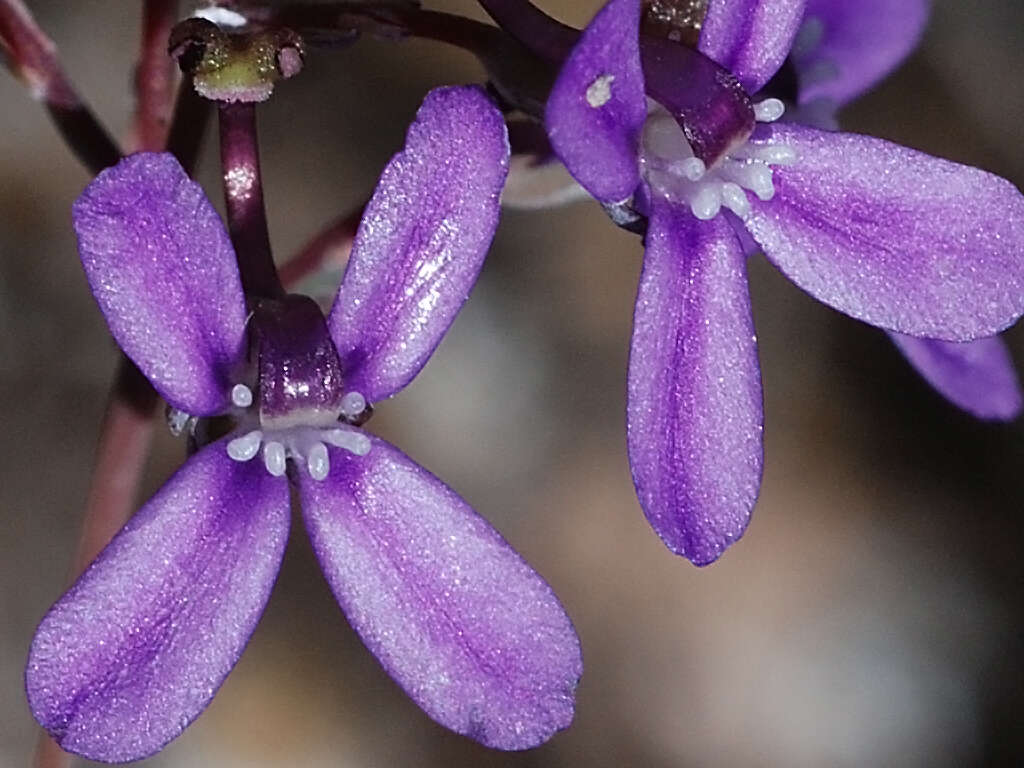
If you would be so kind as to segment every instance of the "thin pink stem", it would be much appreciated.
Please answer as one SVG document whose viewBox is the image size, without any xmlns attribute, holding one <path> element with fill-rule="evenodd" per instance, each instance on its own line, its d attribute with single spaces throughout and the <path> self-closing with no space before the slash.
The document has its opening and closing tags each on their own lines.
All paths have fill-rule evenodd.
<svg viewBox="0 0 1024 768">
<path fill-rule="evenodd" d="M 177 21 L 178 0 L 146 0 L 143 6 L 143 24 L 140 56 L 135 75 L 136 110 L 133 131 L 135 148 L 145 151 L 159 151 L 165 147 L 175 96 L 175 69 L 173 61 L 167 50 L 170 33 Z"/>
<path fill-rule="evenodd" d="M 366 203 L 352 211 L 339 217 L 308 242 L 301 250 L 281 267 L 279 272 L 282 283 L 289 289 L 305 278 L 329 263 L 343 264 L 348 258 Z"/>
<path fill-rule="evenodd" d="M 61 68 L 54 43 L 43 33 L 21 0 L 0 0 L 0 45 L 4 52 L 4 62 L 14 75 L 24 82 L 33 98 L 44 104 L 61 135 L 81 162 L 94 173 L 117 162 L 120 156 L 117 145 L 90 110 L 78 96 Z"/>
</svg>

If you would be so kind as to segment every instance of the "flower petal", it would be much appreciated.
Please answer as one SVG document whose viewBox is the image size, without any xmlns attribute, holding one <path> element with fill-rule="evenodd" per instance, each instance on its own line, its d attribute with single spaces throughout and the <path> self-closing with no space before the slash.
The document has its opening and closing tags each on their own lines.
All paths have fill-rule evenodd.
<svg viewBox="0 0 1024 768">
<path fill-rule="evenodd" d="M 289 498 L 286 480 L 269 476 L 261 462 L 238 463 L 229 458 L 222 440 L 194 455 L 127 524 L 43 619 L 33 639 L 26 671 L 26 687 L 32 713 L 65 750 L 96 760 L 119 762 L 140 759 L 159 750 L 201 713 L 239 657 L 264 608 L 281 561 L 289 526 Z"/>
<path fill-rule="evenodd" d="M 496 749 L 523 749 L 540 744 L 571 722 L 575 688 L 581 673 L 580 648 L 573 627 L 550 587 L 517 555 L 495 530 L 445 485 L 387 443 L 372 437 L 372 449 L 363 458 L 332 448 L 330 477 L 318 483 L 303 475 L 299 489 L 307 527 L 327 580 L 350 622 L 389 673 L 427 714 L 444 726 Z"/>
<path fill-rule="evenodd" d="M 874 138 L 851 134 L 826 132 L 802 126 L 778 123 L 758 130 L 768 144 L 788 146 L 797 153 L 795 164 L 774 168 L 775 197 L 768 202 L 752 199 L 753 212 L 744 224 L 772 261 L 793 281 L 816 298 L 849 315 L 884 328 L 912 335 L 958 341 L 993 335 L 1015 321 L 1024 309 L 1024 198 L 1011 183 L 981 170 L 942 160 Z"/>
<path fill-rule="evenodd" d="M 557 78 L 546 107 L 545 120 L 552 146 L 575 179 L 600 202 L 610 205 L 619 204 L 631 197 L 639 183 L 638 142 L 647 112 L 639 44 L 640 0 L 610 0 L 585 29 Z"/>
<path fill-rule="evenodd" d="M 507 173 L 509 151 L 504 119 L 480 87 L 437 88 L 427 96 L 409 130 L 404 149 L 389 162 L 363 216 L 348 265 L 327 322 L 351 390 L 361 392 L 371 403 L 391 396 L 405 386 L 425 364 L 470 293 L 493 237 L 499 217 L 499 196 Z"/>
<path fill-rule="evenodd" d="M 117 342 L 169 404 L 192 415 L 209 416 L 223 411 L 228 404 L 231 369 L 239 358 L 244 338 L 246 307 L 232 247 L 224 226 L 199 185 L 191 181 L 171 154 L 139 153 L 100 173 L 73 205 L 73 217 L 81 258 L 90 287 Z"/>
<path fill-rule="evenodd" d="M 697 49 L 732 72 L 740 81 L 748 93 L 755 93 L 766 84 L 780 67 L 791 49 L 793 41 L 804 15 L 805 0 L 710 0 Z"/>
<path fill-rule="evenodd" d="M 630 463 L 640 503 L 651 525 L 670 549 L 700 566 L 712 562 L 744 533 L 759 490 L 762 467 L 762 400 L 760 379 L 743 250 L 724 216 L 700 223 L 687 212 L 661 202 L 653 206 L 635 312 L 628 381 L 628 443 Z"/>
<path fill-rule="evenodd" d="M 1019 380 L 1005 342 L 998 336 L 981 338 L 970 342 L 955 343 L 890 333 L 891 339 L 914 367 L 937 391 L 954 404 L 979 418 L 1009 421 L 1021 414 L 1022 396 Z"/>
<path fill-rule="evenodd" d="M 800 103 L 826 98 L 841 106 L 865 92 L 897 67 L 918 44 L 929 16 L 930 2 L 924 0 L 808 0 L 802 29 L 793 54 L 801 78 Z"/>
</svg>

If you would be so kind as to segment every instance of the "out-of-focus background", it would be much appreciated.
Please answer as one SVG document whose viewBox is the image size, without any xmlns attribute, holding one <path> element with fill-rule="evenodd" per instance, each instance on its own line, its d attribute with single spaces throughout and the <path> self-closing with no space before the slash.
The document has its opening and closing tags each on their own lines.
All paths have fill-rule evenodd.
<svg viewBox="0 0 1024 768">
<path fill-rule="evenodd" d="M 347 625 L 323 582 L 300 524 L 296 524 L 277 588 L 247 651 L 205 715 L 147 766 L 865 766 L 1006 765 L 1024 762 L 1024 731 L 1017 722 L 1024 700 L 1024 428 L 980 423 L 950 407 L 918 379 L 882 334 L 813 302 L 760 258 L 750 268 L 766 400 L 766 467 L 762 495 L 746 537 L 713 566 L 701 570 L 670 554 L 647 526 L 633 495 L 624 449 L 624 369 L 642 245 L 589 202 L 541 212 L 506 212 L 481 280 L 444 344 L 416 382 L 392 402 L 381 404 L 371 426 L 443 478 L 479 509 L 554 586 L 580 631 L 586 664 L 574 727 L 537 750 L 517 754 L 492 753 L 435 725 L 390 681 Z M 21 669 L 35 625 L 63 589 L 116 353 L 78 265 L 68 210 L 89 177 L 63 146 L 41 109 L 6 72 L 0 72 L 0 447 L 2 615 L 0 626 L 0 764 L 25 765 L 37 732 L 24 700 Z M 310 53 L 304 73 L 283 85 L 260 112 L 271 235 L 279 258 L 288 256 L 325 222 L 364 200 L 429 87 L 481 79 L 470 56 L 430 42 L 365 40 L 343 51 Z M 922 46 L 897 74 L 842 115 L 844 125 L 1024 181 L 1024 5 L 1016 0 L 938 1 Z M 123 135 L 129 124 L 131 72 L 140 20 L 138 2 L 30 2 L 75 81 L 111 129 Z M 179 462 L 184 448 L 161 429 L 142 492 L 151 494 Z M 598 2 L 541 4 L 568 23 L 585 24 Z M 219 206 L 215 142 L 208 140 L 199 177 Z M 1024 364 L 1024 334 L 1012 329 L 1006 337 Z M 468 0 L 441 7 L 483 17 Z"/>
</svg>

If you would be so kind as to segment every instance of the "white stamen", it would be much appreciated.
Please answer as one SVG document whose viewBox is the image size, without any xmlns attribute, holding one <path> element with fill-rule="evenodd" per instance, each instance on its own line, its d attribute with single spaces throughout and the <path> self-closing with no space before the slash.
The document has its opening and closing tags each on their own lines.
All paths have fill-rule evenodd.
<svg viewBox="0 0 1024 768">
<path fill-rule="evenodd" d="M 703 220 L 710 220 L 718 214 L 722 205 L 721 184 L 706 184 L 700 186 L 696 193 L 690 201 L 691 210 L 696 218 Z"/>
<path fill-rule="evenodd" d="M 654 107 L 644 128 L 641 161 L 641 169 L 654 194 L 674 203 L 687 206 L 695 217 L 702 220 L 712 219 L 719 214 L 723 206 L 742 219 L 749 218 L 753 209 L 748 193 L 752 192 L 765 202 L 774 198 L 773 166 L 794 165 L 798 160 L 798 155 L 792 147 L 760 139 L 754 142 L 748 141 L 730 149 L 726 155 L 709 167 L 699 158 L 695 157 L 681 129 L 667 113 Z M 775 120 L 782 116 L 784 105 L 778 99 L 767 99 L 754 107 L 758 121 Z"/>
<path fill-rule="evenodd" d="M 286 468 L 286 461 L 287 455 L 284 445 L 279 442 L 273 441 L 269 441 L 264 445 L 263 452 L 263 456 L 265 467 L 271 475 L 278 477 L 284 475 Z"/>
<path fill-rule="evenodd" d="M 733 182 L 726 182 L 722 184 L 721 189 L 723 204 L 743 220 L 751 213 L 751 205 L 742 188 L 737 184 Z"/>
<path fill-rule="evenodd" d="M 353 391 L 344 395 L 341 401 L 341 411 L 343 415 L 351 419 L 359 416 L 366 408 L 367 403 L 365 398 L 361 393 Z"/>
<path fill-rule="evenodd" d="M 683 160 L 675 162 L 670 166 L 670 170 L 678 173 L 689 180 L 695 182 L 700 180 L 705 174 L 707 169 L 705 163 L 700 158 L 694 157 L 690 157 Z"/>
<path fill-rule="evenodd" d="M 260 430 L 254 430 L 240 437 L 232 440 L 227 444 L 227 453 L 233 460 L 241 462 L 248 461 L 255 457 L 259 450 L 263 435 Z"/>
<path fill-rule="evenodd" d="M 753 105 L 755 119 L 759 122 L 771 123 L 782 117 L 785 111 L 785 106 L 783 102 L 776 98 L 770 98 Z"/>
<path fill-rule="evenodd" d="M 355 455 L 362 456 L 367 454 L 371 447 L 370 439 L 360 432 L 340 429 L 327 430 L 322 433 L 323 439 L 335 446 L 346 450 Z"/>
<path fill-rule="evenodd" d="M 326 447 L 322 442 L 316 441 L 309 450 L 307 458 L 307 466 L 311 477 L 315 480 L 323 480 L 328 476 L 330 468 L 329 455 Z"/>
<path fill-rule="evenodd" d="M 253 392 L 244 384 L 237 384 L 232 388 L 231 395 L 232 403 L 236 406 L 242 408 L 247 408 L 253 404 Z"/>
</svg>

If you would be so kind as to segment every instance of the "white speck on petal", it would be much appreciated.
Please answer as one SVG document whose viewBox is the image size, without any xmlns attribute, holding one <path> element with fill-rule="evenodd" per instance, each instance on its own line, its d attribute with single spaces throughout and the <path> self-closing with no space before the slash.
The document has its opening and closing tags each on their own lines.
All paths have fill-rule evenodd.
<svg viewBox="0 0 1024 768">
<path fill-rule="evenodd" d="M 598 108 L 603 106 L 611 99 L 611 84 L 614 80 L 616 76 L 609 74 L 604 74 L 596 78 L 588 87 L 586 93 L 586 99 L 588 104 L 593 108 Z"/>
</svg>

